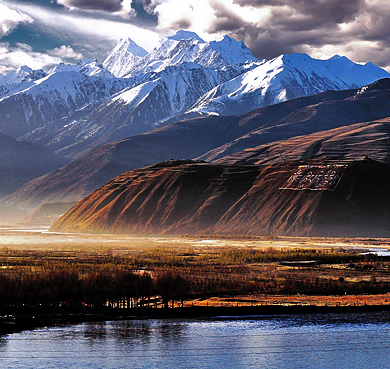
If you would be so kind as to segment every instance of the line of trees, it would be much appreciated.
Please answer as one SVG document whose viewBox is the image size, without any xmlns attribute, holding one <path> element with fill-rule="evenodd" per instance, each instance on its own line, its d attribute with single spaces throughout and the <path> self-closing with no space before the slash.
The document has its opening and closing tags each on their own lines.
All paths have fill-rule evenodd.
<svg viewBox="0 0 390 369">
<path fill-rule="evenodd" d="M 185 277 L 171 271 L 157 273 L 154 277 L 147 273 L 140 274 L 129 271 L 119 270 L 112 274 L 98 273 L 93 273 L 83 276 L 71 271 L 51 272 L 44 275 L 31 275 L 22 279 L 0 276 L 0 307 L 57 307 L 61 306 L 76 307 L 101 307 L 106 306 L 128 308 L 157 307 L 158 303 L 164 307 L 182 305 L 185 300 L 202 297 L 237 295 L 256 293 L 272 295 L 293 295 L 297 294 L 316 295 L 373 294 L 386 293 L 390 291 L 390 282 L 378 281 L 374 278 L 368 281 L 351 282 L 341 278 L 320 278 L 313 272 L 284 271 L 264 276 L 246 278 L 224 275 L 211 277 L 199 276 Z"/>
<path fill-rule="evenodd" d="M 115 307 L 131 308 L 153 306 L 159 301 L 167 308 L 170 301 L 173 307 L 176 300 L 182 302 L 188 297 L 189 285 L 187 280 L 179 275 L 169 272 L 160 273 L 153 278 L 147 273 L 139 274 L 128 271 L 118 271 L 113 274 L 93 273 L 81 278 L 77 273 L 68 271 L 51 272 L 43 276 L 32 275 L 23 279 L 14 279 L 0 275 L 0 307 L 34 307 L 38 306 L 55 307 L 62 306 L 79 307 L 83 306 L 98 307 L 108 306 Z"/>
</svg>

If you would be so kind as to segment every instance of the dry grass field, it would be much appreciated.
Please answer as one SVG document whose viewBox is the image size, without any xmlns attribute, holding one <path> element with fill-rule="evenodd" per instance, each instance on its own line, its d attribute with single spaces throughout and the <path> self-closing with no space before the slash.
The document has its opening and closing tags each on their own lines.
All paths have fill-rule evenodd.
<svg viewBox="0 0 390 369">
<path fill-rule="evenodd" d="M 65 272 L 74 275 L 78 282 L 90 280 L 92 276 L 104 276 L 109 281 L 118 279 L 118 273 L 131 273 L 150 276 L 155 279 L 166 273 L 182 278 L 185 282 L 184 287 L 174 306 L 241 306 L 264 305 L 312 305 L 323 306 L 390 305 L 390 257 L 390 239 L 306 238 L 280 237 L 269 238 L 255 237 L 216 238 L 204 237 L 137 236 L 82 234 L 64 234 L 48 232 L 44 229 L 23 229 L 4 227 L 0 231 L 0 277 L 18 281 L 45 281 Z M 361 254 L 368 251 L 377 252 L 366 255 Z"/>
</svg>

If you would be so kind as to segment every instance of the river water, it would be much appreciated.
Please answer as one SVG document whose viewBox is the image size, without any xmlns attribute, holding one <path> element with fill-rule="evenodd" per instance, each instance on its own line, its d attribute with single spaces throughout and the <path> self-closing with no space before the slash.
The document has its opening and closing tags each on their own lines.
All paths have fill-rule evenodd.
<svg viewBox="0 0 390 369">
<path fill-rule="evenodd" d="M 4 336 L 0 338 L 0 368 L 7 368 L 265 368 L 390 368 L 390 313 L 367 313 L 365 314 L 344 314 L 273 316 L 269 317 L 223 318 L 184 320 L 173 319 L 159 320 L 133 320 L 90 323 L 68 326 L 44 328 Z"/>
</svg>

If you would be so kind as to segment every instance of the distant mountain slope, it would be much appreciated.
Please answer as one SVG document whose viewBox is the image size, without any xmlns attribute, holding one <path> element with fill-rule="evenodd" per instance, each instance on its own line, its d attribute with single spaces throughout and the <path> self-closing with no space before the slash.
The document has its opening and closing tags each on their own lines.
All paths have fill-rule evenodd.
<svg viewBox="0 0 390 369">
<path fill-rule="evenodd" d="M 244 150 L 217 160 L 214 162 L 220 164 L 255 164 L 268 165 L 277 163 L 283 161 L 306 160 L 324 158 L 329 158 L 343 160 L 359 160 L 365 157 L 390 165 L 390 118 L 386 118 L 381 120 L 354 124 L 349 126 L 337 128 L 308 135 L 294 137 L 289 139 L 273 142 Z"/>
<path fill-rule="evenodd" d="M 126 171 L 147 166 L 164 160 L 202 158 L 207 161 L 216 160 L 240 151 L 289 138 L 301 136 L 303 138 L 310 133 L 321 132 L 342 126 L 348 133 L 348 126 L 355 130 L 354 124 L 373 121 L 390 117 L 389 90 L 389 80 L 383 80 L 359 90 L 333 91 L 293 100 L 259 109 L 243 115 L 226 117 L 210 116 L 174 123 L 152 131 L 102 146 L 80 157 L 59 170 L 30 182 L 7 199 L 9 205 L 23 207 L 34 207 L 44 202 L 79 200 L 110 179 Z M 357 145 L 357 140 L 349 147 L 351 157 L 371 156 L 376 151 L 379 156 L 383 154 L 383 141 L 386 137 L 384 133 L 376 146 L 374 142 L 369 148 L 369 153 L 365 154 L 361 149 L 369 147 Z M 273 161 L 283 161 L 283 155 Z M 365 140 L 367 136 L 361 135 L 361 139 Z"/>
<path fill-rule="evenodd" d="M 24 184 L 32 179 L 54 170 L 66 164 L 67 160 L 60 156 L 53 153 L 46 149 L 27 142 L 18 142 L 11 137 L 0 133 L 0 199 L 18 189 Z"/>
<path fill-rule="evenodd" d="M 65 232 L 144 233 L 190 234 L 249 235 L 288 235 L 305 236 L 390 237 L 390 194 L 388 190 L 390 183 L 390 167 L 375 161 L 365 160 L 345 163 L 344 174 L 335 190 L 287 190 L 281 189 L 289 178 L 299 171 L 299 165 L 321 165 L 326 172 L 333 170 L 330 162 L 292 162 L 263 167 L 239 165 L 217 165 L 195 162 L 167 162 L 123 174 L 110 181 L 78 203 L 54 224 L 50 230 Z"/>
<path fill-rule="evenodd" d="M 106 100 L 111 96 L 117 92 L 128 86 L 128 81 L 109 77 L 89 76 L 83 73 L 71 70 L 64 72 L 54 72 L 41 79 L 35 81 L 27 88 L 17 93 L 4 97 L 0 101 L 0 132 L 11 136 L 17 138 L 39 128 L 48 126 L 50 130 L 50 122 L 57 120 L 89 105 L 94 105 Z"/>
<path fill-rule="evenodd" d="M 37 225 L 41 226 L 46 225 L 50 226 L 61 216 L 65 214 L 71 207 L 75 205 L 74 201 L 69 203 L 66 202 L 60 202 L 56 203 L 46 203 L 41 205 L 33 212 L 24 218 L 22 222 L 25 225 Z"/>
<path fill-rule="evenodd" d="M 237 125 L 237 119 L 222 119 L 217 116 L 205 119 L 199 118 L 192 121 L 178 123 L 147 133 L 104 145 L 76 159 L 53 173 L 34 179 L 6 199 L 7 206 L 14 206 L 27 209 L 32 209 L 44 202 L 71 201 L 79 200 L 110 179 L 122 173 L 132 169 L 147 166 L 165 159 L 195 157 L 225 142 L 229 141 L 238 135 L 241 130 Z"/>
<path fill-rule="evenodd" d="M 70 124 L 59 125 L 56 129 L 48 127 L 29 134 L 27 138 L 63 155 L 74 157 L 104 144 L 151 130 L 157 125 L 182 113 L 201 96 L 213 87 L 220 83 L 220 76 L 216 71 L 193 64 L 189 65 L 185 63 L 175 68 L 168 68 L 162 72 L 154 79 L 123 90 L 81 118 L 74 121 Z"/>
<path fill-rule="evenodd" d="M 323 97 L 323 101 L 301 107 L 292 112 L 272 121 L 272 123 L 259 126 L 260 127 L 199 157 L 200 160 L 212 161 L 225 157 L 246 149 L 256 147 L 265 144 L 297 136 L 304 136 L 312 133 L 324 131 L 339 127 L 348 126 L 360 122 L 368 122 L 388 117 L 390 116 L 390 105 L 388 102 L 390 98 L 390 79 L 384 79 L 357 90 L 351 90 L 338 93 L 334 92 L 330 94 L 326 93 L 315 96 Z M 276 105 L 276 109 L 287 105 L 288 107 L 289 102 Z M 336 96 L 341 97 L 341 99 L 335 99 Z M 301 99 L 296 99 L 295 101 L 301 101 Z"/>
<path fill-rule="evenodd" d="M 54 67 L 48 71 L 47 75 L 63 72 L 75 72 L 83 74 L 90 77 L 94 76 L 97 77 L 110 78 L 114 78 L 114 75 L 104 68 L 102 64 L 101 64 L 95 59 L 86 59 L 81 61 L 74 65 L 61 63 Z"/>
</svg>

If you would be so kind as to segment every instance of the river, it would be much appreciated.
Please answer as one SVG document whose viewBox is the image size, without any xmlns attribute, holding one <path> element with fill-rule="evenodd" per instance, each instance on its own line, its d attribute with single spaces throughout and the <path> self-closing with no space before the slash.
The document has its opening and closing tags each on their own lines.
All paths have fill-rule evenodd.
<svg viewBox="0 0 390 369">
<path fill-rule="evenodd" d="M 237 368 L 388 368 L 390 355 L 390 313 L 340 314 L 263 316 L 240 318 L 223 318 L 184 320 L 172 319 L 132 320 L 103 322 L 45 328 L 7 335 L 0 338 L 0 367 L 6 368 Z"/>
</svg>

